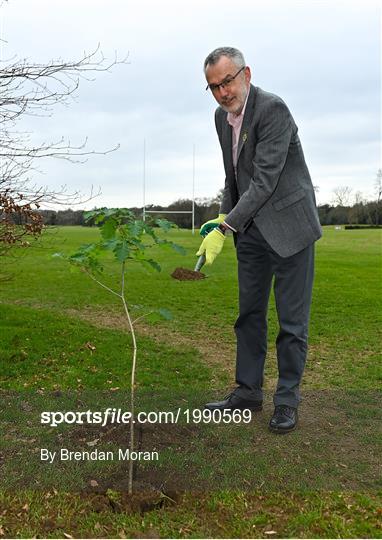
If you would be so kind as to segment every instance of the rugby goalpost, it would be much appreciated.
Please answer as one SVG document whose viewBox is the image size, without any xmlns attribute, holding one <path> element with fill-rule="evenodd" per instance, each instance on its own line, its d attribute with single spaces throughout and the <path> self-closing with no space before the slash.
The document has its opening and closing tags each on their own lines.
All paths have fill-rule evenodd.
<svg viewBox="0 0 382 540">
<path fill-rule="evenodd" d="M 146 210 L 146 143 L 144 138 L 143 145 L 143 201 L 142 218 L 144 222 L 147 214 L 156 214 L 154 213 L 167 214 L 171 213 L 178 214 L 191 214 L 192 224 L 192 234 L 196 233 L 195 232 L 195 145 L 193 145 L 192 173 L 192 209 L 188 211 L 166 210 Z"/>
</svg>

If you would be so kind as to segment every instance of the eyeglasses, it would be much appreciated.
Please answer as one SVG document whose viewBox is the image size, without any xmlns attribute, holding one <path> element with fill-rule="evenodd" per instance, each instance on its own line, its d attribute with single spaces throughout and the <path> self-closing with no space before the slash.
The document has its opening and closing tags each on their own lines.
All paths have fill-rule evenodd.
<svg viewBox="0 0 382 540">
<path fill-rule="evenodd" d="M 247 66 L 243 66 L 234 76 L 229 76 L 224 79 L 221 83 L 217 84 L 208 84 L 206 87 L 206 92 L 209 89 L 213 92 L 217 91 L 220 88 L 224 88 L 229 86 L 235 79 L 245 68 Z"/>
</svg>

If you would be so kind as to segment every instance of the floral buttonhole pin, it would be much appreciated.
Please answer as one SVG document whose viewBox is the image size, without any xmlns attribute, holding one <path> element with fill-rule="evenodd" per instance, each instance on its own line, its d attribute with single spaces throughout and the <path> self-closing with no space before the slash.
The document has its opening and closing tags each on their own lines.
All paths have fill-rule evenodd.
<svg viewBox="0 0 382 540">
<path fill-rule="evenodd" d="M 242 138 L 242 142 L 244 143 L 246 142 L 248 137 L 248 133 L 245 131 L 243 134 Z"/>
</svg>

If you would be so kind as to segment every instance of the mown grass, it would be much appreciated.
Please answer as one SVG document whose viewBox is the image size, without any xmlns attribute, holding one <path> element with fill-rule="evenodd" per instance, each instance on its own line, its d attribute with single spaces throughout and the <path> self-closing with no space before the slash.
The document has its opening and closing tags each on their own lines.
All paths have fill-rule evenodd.
<svg viewBox="0 0 382 540">
<path fill-rule="evenodd" d="M 144 514 L 125 512 L 123 506 L 115 511 L 102 499 L 87 499 L 75 494 L 51 492 L 46 493 L 24 492 L 13 494 L 0 494 L 0 502 L 3 518 L 7 519 L 9 533 L 18 537 L 29 538 L 37 536 L 48 538 L 76 537 L 81 538 L 159 538 L 273 538 L 381 538 L 380 522 L 381 512 L 377 496 L 347 493 L 319 493 L 303 494 L 283 493 L 265 496 L 258 492 L 250 494 L 232 491 L 222 491 L 213 494 L 187 493 L 182 496 L 175 506 L 170 505 Z"/>
<path fill-rule="evenodd" d="M 277 333 L 277 318 L 272 297 L 269 312 L 270 353 L 266 371 L 268 395 L 264 412 L 254 418 L 250 426 L 207 426 L 191 435 L 192 441 L 174 439 L 181 449 L 175 455 L 170 446 L 162 451 L 162 466 L 175 471 L 175 478 L 191 476 L 205 480 L 209 492 L 197 495 L 191 490 L 174 506 L 151 511 L 143 516 L 109 509 L 93 513 L 85 496 L 52 492 L 50 487 L 64 485 L 61 469 L 51 469 L 46 479 L 48 496 L 32 491 L 2 491 L 0 525 L 7 536 L 60 536 L 64 534 L 107 537 L 153 534 L 176 537 L 230 536 L 299 537 L 381 537 L 378 520 L 381 501 L 379 457 L 382 442 L 377 432 L 381 422 L 380 388 L 382 379 L 380 358 L 381 328 L 381 231 L 349 231 L 327 228 L 316 250 L 316 276 L 311 318 L 310 351 L 304 380 L 300 430 L 281 439 L 267 432 L 276 367 L 273 343 Z M 2 407 L 2 426 L 11 438 L 2 440 L 0 451 L 6 453 L 18 441 L 23 441 L 19 465 L 29 479 L 40 474 L 32 449 L 39 446 L 38 441 L 51 441 L 38 422 L 38 397 L 48 400 L 51 390 L 84 392 L 95 390 L 94 402 L 100 401 L 100 391 L 128 391 L 131 341 L 125 328 L 119 303 L 80 272 L 72 273 L 63 260 L 52 258 L 54 251 L 72 252 L 81 244 L 97 239 L 97 229 L 69 227 L 50 231 L 41 243 L 2 266 L 2 274 L 12 278 L 0 283 L 1 300 L 0 385 L 3 390 L 16 391 L 29 411 L 29 417 L 11 407 Z M 171 310 L 174 320 L 152 322 L 149 318 L 138 326 L 138 392 L 142 393 L 141 406 L 149 410 L 167 410 L 177 406 L 198 408 L 234 381 L 234 337 L 232 329 L 237 309 L 237 285 L 235 255 L 231 238 L 203 281 L 177 282 L 169 275 L 178 266 L 193 268 L 199 237 L 181 229 L 172 233 L 172 239 L 188 248 L 185 258 L 169 251 L 152 253 L 162 266 L 162 273 L 149 273 L 134 265 L 128 269 L 128 300 L 135 318 L 161 306 Z M 105 262 L 105 280 L 109 286 L 118 287 L 119 269 L 109 260 Z M 88 479 L 97 472 L 94 468 L 79 467 L 77 478 L 70 467 L 66 472 L 68 480 Z M 10 482 L 13 465 L 6 462 L 1 468 Z M 12 510 L 20 506 L 19 516 Z"/>
<path fill-rule="evenodd" d="M 347 387 L 362 388 L 379 388 L 382 376 L 377 356 L 380 348 L 382 303 L 381 288 L 381 233 L 377 230 L 359 230 L 349 231 L 326 228 L 324 236 L 317 244 L 316 257 L 316 274 L 310 328 L 311 355 L 307 367 L 311 385 L 323 388 Z M 192 282 L 178 282 L 169 276 L 176 266 L 193 268 L 196 259 L 195 253 L 199 243 L 198 235 L 192 236 L 190 232 L 181 230 L 171 233 L 174 239 L 187 248 L 188 254 L 183 257 L 173 252 L 153 249 L 152 254 L 162 265 L 162 273 L 149 272 L 134 264 L 128 269 L 127 294 L 135 316 L 141 316 L 153 308 L 166 307 L 173 313 L 173 322 L 155 322 L 156 328 L 171 329 L 194 340 L 196 346 L 210 337 L 229 344 L 234 342 L 233 326 L 237 313 L 237 284 L 235 255 L 231 238 L 226 243 L 223 253 L 211 268 L 206 268 L 207 280 Z M 121 312 L 121 306 L 108 292 L 98 287 L 82 273 L 72 273 L 62 260 L 51 258 L 54 252 L 72 253 L 79 244 L 90 242 L 99 236 L 96 229 L 68 227 L 52 231 L 41 246 L 30 250 L 6 269 L 15 276 L 12 280 L 2 283 L 2 296 L 5 303 L 15 302 L 25 306 L 45 308 L 65 314 L 65 310 L 92 311 L 106 316 Z M 277 333 L 277 319 L 273 298 L 271 298 L 269 314 L 269 340 L 271 348 Z M 105 280 L 108 285 L 118 287 L 119 267 L 109 262 L 105 270 Z M 270 378 L 276 374 L 274 363 L 268 372 Z"/>
<path fill-rule="evenodd" d="M 2 304 L 0 308 L 1 317 L 3 321 L 3 337 L 1 347 L 2 360 L 0 367 L 1 388 L 24 390 L 28 388 L 59 388 L 63 389 L 84 388 L 128 388 L 130 381 L 130 371 L 132 342 L 129 333 L 118 330 L 100 329 L 77 319 L 47 310 L 28 307 Z M 176 344 L 157 344 L 143 335 L 139 340 L 140 349 L 139 360 L 139 386 L 144 388 L 163 385 L 176 391 L 192 380 L 196 383 L 208 380 L 209 368 L 200 362 L 195 362 L 195 350 L 177 347 Z"/>
</svg>

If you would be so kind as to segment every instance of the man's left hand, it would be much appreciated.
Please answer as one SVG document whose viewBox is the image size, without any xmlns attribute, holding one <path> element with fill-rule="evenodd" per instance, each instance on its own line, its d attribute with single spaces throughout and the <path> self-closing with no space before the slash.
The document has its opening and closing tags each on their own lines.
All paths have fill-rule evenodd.
<svg viewBox="0 0 382 540">
<path fill-rule="evenodd" d="M 199 256 L 205 253 L 206 261 L 206 265 L 212 264 L 215 259 L 222 249 L 224 244 L 225 236 L 220 230 L 219 228 L 215 228 L 207 235 L 201 244 L 199 249 L 196 255 Z"/>
</svg>

